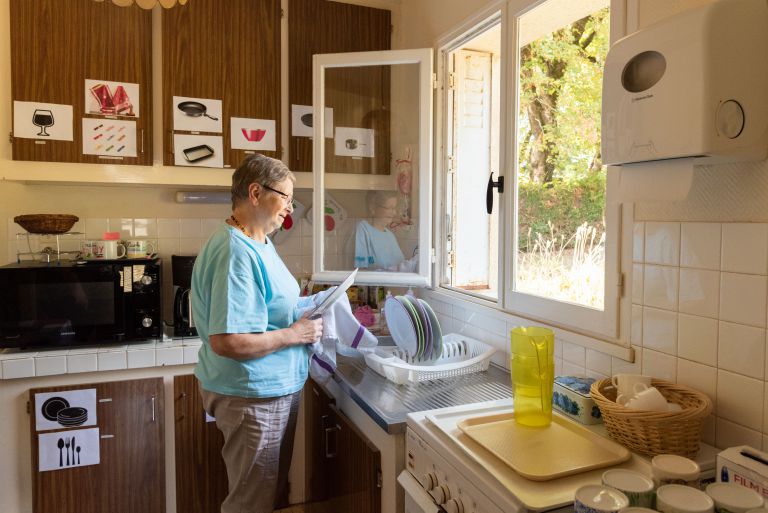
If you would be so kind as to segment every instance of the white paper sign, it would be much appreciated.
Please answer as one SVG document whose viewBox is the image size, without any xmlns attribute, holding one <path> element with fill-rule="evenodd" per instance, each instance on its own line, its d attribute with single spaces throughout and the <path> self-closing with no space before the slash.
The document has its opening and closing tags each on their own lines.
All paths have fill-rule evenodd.
<svg viewBox="0 0 768 513">
<path fill-rule="evenodd" d="M 175 165 L 180 166 L 210 167 L 219 168 L 223 168 L 223 140 L 221 136 L 210 136 L 194 135 L 174 134 L 174 143 Z"/>
<path fill-rule="evenodd" d="M 92 114 L 114 116 L 120 116 L 139 117 L 139 84 L 86 79 L 84 91 L 85 97 L 85 113 Z"/>
<path fill-rule="evenodd" d="M 292 120 L 291 126 L 292 128 L 291 136 L 302 137 L 313 137 L 313 107 L 309 106 L 293 104 L 291 112 Z M 326 138 L 333 138 L 334 134 L 333 129 L 333 108 L 324 108 L 324 134 Z"/>
<path fill-rule="evenodd" d="M 38 467 L 39 471 L 63 470 L 74 467 L 100 464 L 100 445 L 99 428 L 91 428 L 38 434 L 38 446 L 39 450 Z"/>
<path fill-rule="evenodd" d="M 69 105 L 33 102 L 14 101 L 14 124 L 13 133 L 14 137 L 44 140 L 56 140 L 73 141 L 73 107 Z"/>
<path fill-rule="evenodd" d="M 334 145 L 336 156 L 366 157 L 370 158 L 374 157 L 374 129 L 343 127 L 337 127 L 336 131 Z"/>
<path fill-rule="evenodd" d="M 96 409 L 96 388 L 87 389 L 42 393 L 35 394 L 35 407 L 36 427 L 37 431 L 53 429 L 60 429 L 64 427 L 75 427 L 93 425 L 97 424 Z"/>
<path fill-rule="evenodd" d="M 222 133 L 222 101 L 214 99 L 207 99 L 173 96 L 173 130 Z"/>
<path fill-rule="evenodd" d="M 128 157 L 137 157 L 136 121 L 115 120 L 99 118 L 82 118 L 83 140 L 83 154 Z"/>
<path fill-rule="evenodd" d="M 276 124 L 274 120 L 231 117 L 231 147 L 234 149 L 275 151 L 276 147 Z"/>
</svg>

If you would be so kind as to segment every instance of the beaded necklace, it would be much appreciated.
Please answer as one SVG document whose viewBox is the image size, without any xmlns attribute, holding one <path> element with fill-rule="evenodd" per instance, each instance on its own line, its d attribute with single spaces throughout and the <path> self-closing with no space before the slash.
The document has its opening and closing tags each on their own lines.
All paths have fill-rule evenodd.
<svg viewBox="0 0 768 513">
<path fill-rule="evenodd" d="M 235 214 L 232 214 L 229 219 L 233 222 L 232 223 L 248 237 L 254 240 L 255 240 L 259 241 L 252 235 L 250 233 L 238 220 L 234 215 Z"/>
</svg>

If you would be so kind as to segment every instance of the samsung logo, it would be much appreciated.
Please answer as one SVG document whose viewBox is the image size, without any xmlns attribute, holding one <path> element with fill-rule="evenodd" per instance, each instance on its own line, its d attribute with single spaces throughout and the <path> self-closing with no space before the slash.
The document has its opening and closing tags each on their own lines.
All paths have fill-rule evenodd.
<svg viewBox="0 0 768 513">
<path fill-rule="evenodd" d="M 62 336 L 72 336 L 76 334 L 76 332 L 74 331 L 61 331 L 60 334 Z"/>
<path fill-rule="evenodd" d="M 646 94 L 648 95 L 633 98 L 631 102 L 635 102 L 651 98 L 655 95 L 652 94 Z"/>
</svg>

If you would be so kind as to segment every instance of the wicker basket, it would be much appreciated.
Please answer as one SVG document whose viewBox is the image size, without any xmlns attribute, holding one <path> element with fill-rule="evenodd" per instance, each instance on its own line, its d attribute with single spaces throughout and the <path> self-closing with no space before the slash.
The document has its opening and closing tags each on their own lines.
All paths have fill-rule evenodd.
<svg viewBox="0 0 768 513">
<path fill-rule="evenodd" d="M 704 419 L 713 411 L 711 401 L 705 394 L 684 386 L 657 379 L 652 379 L 652 385 L 657 388 L 668 401 L 680 405 L 683 410 L 672 412 L 648 411 L 631 409 L 616 403 L 616 390 L 610 379 L 602 379 L 591 384 L 591 396 L 599 408 L 609 435 L 624 446 L 637 453 L 651 457 L 660 454 L 674 454 L 689 457 L 694 457 L 698 453 Z"/>
<path fill-rule="evenodd" d="M 39 234 L 60 234 L 69 231 L 72 227 L 79 219 L 77 216 L 65 214 L 29 214 L 14 217 L 14 221 L 30 233 Z"/>
</svg>

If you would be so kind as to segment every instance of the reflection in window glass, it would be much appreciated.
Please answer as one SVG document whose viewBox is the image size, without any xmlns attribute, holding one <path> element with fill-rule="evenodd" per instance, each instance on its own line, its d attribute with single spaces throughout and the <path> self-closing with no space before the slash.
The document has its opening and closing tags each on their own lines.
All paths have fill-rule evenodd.
<svg viewBox="0 0 768 513">
<path fill-rule="evenodd" d="M 376 181 L 377 185 L 356 190 L 327 190 L 324 208 L 325 229 L 323 270 L 330 271 L 348 270 L 357 267 L 367 271 L 417 272 L 418 238 L 418 170 L 413 167 L 420 149 L 419 132 L 419 64 L 414 64 L 325 68 L 325 90 L 324 107 L 333 115 L 333 134 L 325 141 L 325 173 L 357 175 L 385 175 L 385 179 Z"/>
<path fill-rule="evenodd" d="M 517 254 L 515 270 L 515 291 L 602 309 L 604 302 L 605 252 L 605 193 L 606 171 L 601 161 L 600 134 L 602 72 L 609 45 L 609 0 L 593 0 L 575 3 L 563 0 L 550 0 L 519 18 L 519 73 L 517 139 Z"/>
</svg>

